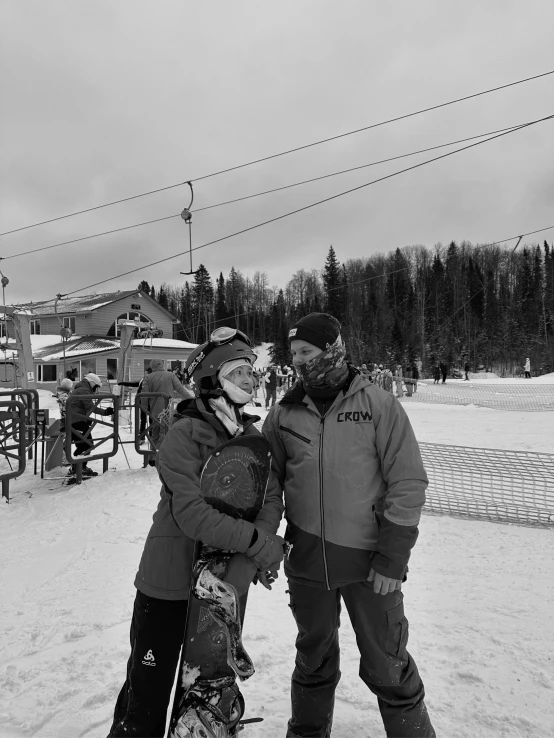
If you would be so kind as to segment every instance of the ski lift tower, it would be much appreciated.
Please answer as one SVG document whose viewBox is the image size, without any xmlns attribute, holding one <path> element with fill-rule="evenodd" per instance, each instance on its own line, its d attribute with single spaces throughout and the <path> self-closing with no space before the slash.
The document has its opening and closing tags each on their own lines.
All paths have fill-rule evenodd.
<svg viewBox="0 0 554 738">
<path fill-rule="evenodd" d="M 19 370 L 21 385 L 23 389 L 36 389 L 36 381 L 30 335 L 30 320 L 32 316 L 31 312 L 11 306 L 0 305 L 0 314 L 5 322 L 10 317 L 13 323 L 15 342 L 15 349 L 17 352 L 17 362 Z"/>
</svg>

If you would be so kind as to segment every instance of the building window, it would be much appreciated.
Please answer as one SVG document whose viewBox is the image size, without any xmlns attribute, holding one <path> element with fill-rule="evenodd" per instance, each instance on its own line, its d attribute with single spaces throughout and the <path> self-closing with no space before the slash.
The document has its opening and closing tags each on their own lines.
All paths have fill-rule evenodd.
<svg viewBox="0 0 554 738">
<path fill-rule="evenodd" d="M 107 358 L 107 380 L 116 380 L 117 378 L 118 362 L 118 358 Z"/>
<path fill-rule="evenodd" d="M 38 382 L 56 382 L 57 380 L 56 365 L 38 364 L 37 367 Z"/>
<path fill-rule="evenodd" d="M 63 317 L 63 326 L 70 329 L 73 335 L 76 331 L 76 320 L 75 316 L 70 316 L 72 317 Z"/>
<path fill-rule="evenodd" d="M 40 320 L 36 319 L 32 320 L 30 320 L 30 334 L 33 335 L 40 335 L 41 332 L 40 327 Z"/>
<path fill-rule="evenodd" d="M 9 331 L 7 326 L 7 322 L 3 319 L 0 323 L 0 338 L 9 338 Z"/>
<path fill-rule="evenodd" d="M 141 332 L 151 330 L 156 327 L 147 315 L 134 311 L 129 311 L 118 316 L 107 332 L 107 336 L 120 336 L 120 329 L 118 325 L 118 320 L 131 320 L 137 322 L 137 328 L 135 332 L 135 337 Z"/>
</svg>

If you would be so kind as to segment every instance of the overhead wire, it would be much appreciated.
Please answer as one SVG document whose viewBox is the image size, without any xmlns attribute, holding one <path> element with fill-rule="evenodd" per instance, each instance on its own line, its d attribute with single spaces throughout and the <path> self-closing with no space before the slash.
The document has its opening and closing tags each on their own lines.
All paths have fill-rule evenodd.
<svg viewBox="0 0 554 738">
<path fill-rule="evenodd" d="M 255 198 L 261 196 L 322 180 L 361 169 L 366 168 L 450 146 L 518 128 L 522 123 L 441 144 L 369 163 L 327 174 L 275 188 L 195 209 L 191 212 L 195 214 L 199 212 Z M 181 217 L 181 213 L 175 214 L 121 227 L 98 233 L 72 239 L 6 256 L 0 256 L 0 261 L 19 257 L 77 243 L 127 230 Z"/>
<path fill-rule="evenodd" d="M 467 150 L 531 126 L 544 121 L 554 119 L 554 114 L 530 122 L 496 135 L 425 161 L 352 188 L 294 210 L 213 240 L 196 247 L 191 251 L 196 251 L 209 246 L 248 232 L 307 210 L 322 204 L 388 179 Z M 70 295 L 128 275 L 177 258 L 188 251 L 182 251 L 172 255 L 110 277 L 69 292 L 65 295 Z"/>
<path fill-rule="evenodd" d="M 522 79 L 435 105 L 362 127 L 277 153 L 256 159 L 195 178 L 188 178 L 183 181 L 135 195 L 77 211 L 6 231 L 0 233 L 0 236 L 7 235 L 97 210 L 185 185 L 188 181 L 196 182 L 277 158 L 326 143 L 402 120 L 478 97 L 554 74 L 554 69 L 550 71 Z"/>
</svg>

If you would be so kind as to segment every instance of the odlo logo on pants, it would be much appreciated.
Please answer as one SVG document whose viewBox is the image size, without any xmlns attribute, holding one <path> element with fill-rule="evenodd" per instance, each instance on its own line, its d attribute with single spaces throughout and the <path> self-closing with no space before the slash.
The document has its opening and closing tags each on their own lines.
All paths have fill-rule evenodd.
<svg viewBox="0 0 554 738">
<path fill-rule="evenodd" d="M 155 666 L 155 658 L 153 654 L 151 648 L 144 657 L 142 661 L 142 664 L 146 666 Z"/>
</svg>

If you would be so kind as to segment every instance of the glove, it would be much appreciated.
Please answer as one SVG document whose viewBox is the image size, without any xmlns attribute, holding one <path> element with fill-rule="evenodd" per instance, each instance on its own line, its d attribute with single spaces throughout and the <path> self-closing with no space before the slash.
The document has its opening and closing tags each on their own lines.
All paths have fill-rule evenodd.
<svg viewBox="0 0 554 738">
<path fill-rule="evenodd" d="M 280 562 L 276 562 L 269 565 L 266 570 L 258 570 L 256 576 L 253 581 L 255 585 L 259 581 L 266 589 L 270 590 L 272 589 L 272 585 L 278 577 L 278 571 L 280 567 Z"/>
<path fill-rule="evenodd" d="M 113 407 L 109 407 L 105 409 L 103 413 L 104 416 L 110 416 L 114 414 L 114 409 Z"/>
<path fill-rule="evenodd" d="M 256 575 L 256 565 L 248 558 L 243 554 L 235 553 L 229 561 L 225 575 L 224 581 L 234 586 L 238 593 L 239 597 L 245 594 Z"/>
<path fill-rule="evenodd" d="M 265 571 L 273 564 L 281 562 L 284 557 L 284 539 L 278 535 L 272 534 L 260 529 L 256 529 L 258 535 L 255 540 L 246 551 L 246 556 L 252 560 L 256 565 L 256 569 Z"/>
</svg>

